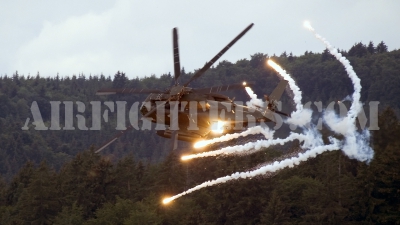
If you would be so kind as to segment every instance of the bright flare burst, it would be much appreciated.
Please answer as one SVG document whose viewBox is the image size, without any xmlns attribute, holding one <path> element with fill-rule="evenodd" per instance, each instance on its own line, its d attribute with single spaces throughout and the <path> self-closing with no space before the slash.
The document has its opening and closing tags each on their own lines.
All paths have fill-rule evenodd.
<svg viewBox="0 0 400 225">
<path fill-rule="evenodd" d="M 166 198 L 163 200 L 163 204 L 166 204 L 170 203 L 173 199 L 174 198 Z"/>
<path fill-rule="evenodd" d="M 220 120 L 213 122 L 213 123 L 211 127 L 211 131 L 215 133 L 222 134 L 224 131 L 224 127 L 226 123 L 225 121 L 221 121 Z"/>
<path fill-rule="evenodd" d="M 314 29 L 311 25 L 309 21 L 304 21 L 303 25 L 305 25 L 303 26 L 312 31 L 314 31 Z"/>
<path fill-rule="evenodd" d="M 193 147 L 196 148 L 200 148 L 204 147 L 208 145 L 207 141 L 199 141 L 195 143 Z"/>
<path fill-rule="evenodd" d="M 193 155 L 185 155 L 187 156 L 183 156 L 182 155 L 181 160 L 184 161 L 194 158 L 194 157 L 191 156 Z"/>
<path fill-rule="evenodd" d="M 269 65 L 275 69 L 276 71 L 281 70 L 283 69 L 277 64 L 273 61 L 269 59 L 267 62 L 268 64 Z"/>
</svg>

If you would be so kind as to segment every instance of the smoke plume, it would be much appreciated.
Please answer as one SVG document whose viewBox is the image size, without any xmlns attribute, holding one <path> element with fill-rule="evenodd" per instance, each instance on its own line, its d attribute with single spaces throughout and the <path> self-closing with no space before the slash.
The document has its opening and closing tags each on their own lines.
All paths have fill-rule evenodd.
<svg viewBox="0 0 400 225">
<path fill-rule="evenodd" d="M 343 147 L 345 154 L 351 158 L 354 158 L 360 161 L 365 161 L 369 162 L 373 157 L 374 153 L 372 149 L 369 145 L 369 139 L 370 135 L 368 130 L 363 131 L 362 133 L 358 133 L 355 123 L 355 120 L 357 116 L 362 109 L 362 103 L 360 102 L 361 88 L 360 80 L 347 59 L 323 37 L 316 32 L 309 22 L 305 22 L 304 25 L 311 31 L 312 31 L 316 38 L 323 42 L 331 54 L 344 66 L 347 73 L 353 84 L 354 90 L 352 97 L 352 103 L 349 111 L 346 117 L 340 118 L 333 110 L 325 111 L 324 118 L 325 123 L 335 132 L 344 136 L 345 138 L 345 143 Z"/>
<path fill-rule="evenodd" d="M 260 130 L 260 128 L 254 128 L 236 135 L 223 136 L 213 142 L 228 140 L 257 132 L 265 132 L 264 135 L 270 137 L 270 139 L 251 142 L 241 145 L 227 147 L 214 151 L 184 156 L 182 158 L 183 160 L 221 155 L 240 154 L 249 154 L 274 145 L 282 145 L 291 141 L 298 140 L 301 144 L 300 148 L 306 151 L 303 153 L 298 153 L 296 157 L 292 157 L 261 166 L 257 169 L 245 172 L 237 172 L 228 176 L 205 182 L 177 195 L 164 199 L 165 204 L 171 201 L 200 189 L 238 179 L 245 179 L 264 174 L 274 172 L 288 167 L 291 168 L 299 164 L 324 152 L 342 149 L 346 155 L 357 160 L 369 162 L 373 157 L 373 151 L 369 144 L 370 135 L 368 129 L 358 133 L 355 123 L 356 117 L 363 107 L 360 101 L 361 86 L 360 80 L 354 71 L 348 60 L 344 57 L 334 48 L 330 44 L 326 39 L 316 33 L 314 28 L 307 21 L 304 25 L 317 36 L 316 37 L 324 43 L 332 55 L 343 64 L 349 77 L 354 85 L 354 92 L 351 98 L 344 98 L 352 101 L 351 107 L 345 118 L 340 118 L 333 110 L 325 111 L 323 117 L 324 121 L 332 131 L 343 136 L 345 140 L 341 141 L 329 136 L 330 144 L 324 144 L 322 137 L 318 130 L 312 124 L 307 128 L 303 127 L 302 133 L 296 133 L 292 132 L 288 137 L 281 139 L 272 139 L 273 135 L 273 131 L 265 130 Z M 294 94 L 294 101 L 296 105 L 296 110 L 292 113 L 291 118 L 287 120 L 288 123 L 300 126 L 303 126 L 311 122 L 311 111 L 304 108 L 301 102 L 302 94 L 299 88 L 289 74 L 278 65 L 271 61 L 267 63 L 272 66 L 283 78 L 289 82 L 289 86 L 292 90 Z M 253 102 L 259 100 L 252 90 L 246 88 Z"/>
</svg>

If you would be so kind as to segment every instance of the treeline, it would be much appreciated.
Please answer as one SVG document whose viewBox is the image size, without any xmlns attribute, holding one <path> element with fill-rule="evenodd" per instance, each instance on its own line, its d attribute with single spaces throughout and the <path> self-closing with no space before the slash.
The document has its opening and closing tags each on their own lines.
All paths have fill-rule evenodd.
<svg viewBox="0 0 400 225">
<path fill-rule="evenodd" d="M 142 78 L 129 79 L 123 72 L 118 71 L 113 77 L 101 75 L 81 75 L 69 77 L 41 77 L 39 73 L 35 76 L 21 75 L 16 72 L 11 76 L 0 76 L 0 172 L 8 182 L 28 160 L 37 165 L 45 159 L 51 167 L 59 170 L 64 163 L 69 161 L 78 153 L 94 145 L 98 146 L 116 134 L 116 113 L 109 113 L 110 120 L 107 124 L 103 120 L 101 130 L 78 130 L 75 114 L 83 115 L 86 119 L 86 126 L 90 129 L 92 121 L 91 101 L 127 101 L 127 111 L 134 102 L 142 102 L 146 96 L 135 95 L 95 96 L 96 91 L 101 88 L 153 88 L 164 90 L 172 85 L 173 79 L 170 73 Z M 321 53 L 306 52 L 301 56 L 294 56 L 285 52 L 279 56 L 256 53 L 248 59 L 243 59 L 233 63 L 226 61 L 222 61 L 207 71 L 203 76 L 192 83 L 191 87 L 208 87 L 245 81 L 255 81 L 253 88 L 259 96 L 271 93 L 279 81 L 276 72 L 266 65 L 266 60 L 270 58 L 276 61 L 292 75 L 303 92 L 303 102 L 313 101 L 322 101 L 324 107 L 333 100 L 340 100 L 353 93 L 353 87 L 342 65 L 325 51 Z M 382 42 L 375 47 L 371 41 L 368 46 L 361 43 L 356 44 L 348 51 L 340 51 L 343 55 L 347 56 L 361 80 L 362 87 L 361 98 L 362 102 L 379 101 L 380 110 L 390 105 L 397 113 L 400 105 L 400 50 L 387 51 L 387 46 Z M 170 145 L 166 139 L 157 136 L 154 131 L 141 131 L 133 130 L 105 150 L 105 154 L 113 154 L 113 160 L 117 160 L 131 152 L 137 159 L 153 163 L 161 162 L 168 154 Z M 62 101 L 71 101 L 74 105 L 74 126 L 77 130 L 57 130 L 35 131 L 30 108 L 33 102 L 37 103 L 46 126 L 51 127 L 51 108 L 50 101 L 60 101 L 60 126 L 64 127 L 65 107 Z M 243 89 L 223 94 L 246 102 L 249 98 Z M 291 96 L 283 95 L 283 110 L 289 112 L 293 109 Z M 186 73 L 183 68 L 180 83 L 184 83 L 192 76 L 194 72 Z M 77 112 L 77 102 L 82 102 L 86 107 L 84 113 Z M 30 126 L 28 131 L 20 129 L 26 125 Z M 102 114 L 108 108 L 102 104 Z"/>
<path fill-rule="evenodd" d="M 149 77 L 129 79 L 123 72 L 118 71 L 113 77 L 101 75 L 89 75 L 79 74 L 78 76 L 66 77 L 55 76 L 46 78 L 39 76 L 21 75 L 17 72 L 10 76 L 0 76 L 0 173 L 9 181 L 14 174 L 29 160 L 37 164 L 46 159 L 51 167 L 58 169 L 78 153 L 94 145 L 98 146 L 113 136 L 116 132 L 116 113 L 111 113 L 109 122 L 102 122 L 101 130 L 78 130 L 75 115 L 80 114 L 86 118 L 86 126 L 90 128 L 92 111 L 90 101 L 127 101 L 127 106 L 143 101 L 145 96 L 137 95 L 95 96 L 96 91 L 101 88 L 154 88 L 163 90 L 171 86 L 173 78 L 170 73 L 157 77 L 153 75 Z M 303 102 L 312 101 L 322 101 L 325 108 L 331 100 L 339 100 L 353 93 L 352 85 L 342 65 L 326 51 L 322 53 L 305 52 L 303 56 L 294 56 L 285 52 L 279 56 L 256 53 L 248 59 L 243 59 L 233 63 L 224 60 L 206 72 L 202 77 L 191 84 L 194 87 L 208 87 L 232 83 L 239 83 L 243 81 L 255 81 L 253 88 L 258 95 L 269 94 L 277 84 L 279 80 L 277 74 L 265 64 L 269 57 L 283 66 L 295 79 L 303 93 Z M 371 41 L 368 46 L 360 43 L 355 44 L 349 51 L 340 51 L 343 55 L 347 56 L 361 80 L 362 88 L 361 98 L 362 102 L 379 101 L 381 109 L 389 106 L 398 111 L 400 102 L 400 50 L 388 51 L 383 41 L 375 47 Z M 133 153 L 136 158 L 153 163 L 161 161 L 169 152 L 169 143 L 155 134 L 154 131 L 138 131 L 134 130 L 109 147 L 105 153 L 111 153 L 116 160 L 137 149 Z M 51 127 L 51 108 L 50 101 L 72 101 L 74 105 L 75 130 L 56 130 L 38 131 L 34 130 L 32 115 L 30 108 L 33 102 L 37 103 L 46 126 Z M 245 101 L 249 99 L 243 89 L 224 94 Z M 284 95 L 283 100 L 283 108 L 289 113 L 292 109 L 292 101 L 290 96 Z M 186 73 L 182 68 L 181 83 L 187 81 L 194 73 Z M 78 113 L 76 103 L 78 101 L 84 103 L 86 107 L 84 113 Z M 64 104 L 60 104 L 60 126 L 64 126 Z M 25 124 L 29 124 L 29 130 L 25 131 L 21 129 Z M 102 113 L 107 108 L 103 104 Z"/>
<path fill-rule="evenodd" d="M 74 115 L 81 114 L 86 118 L 86 126 L 90 128 L 92 111 L 90 101 L 128 101 L 128 106 L 137 101 L 142 102 L 146 96 L 138 95 L 95 96 L 96 91 L 101 88 L 153 88 L 164 90 L 172 85 L 173 79 L 170 73 L 142 78 L 129 79 L 124 73 L 118 71 L 113 77 L 101 75 L 82 75 L 67 77 L 41 77 L 39 73 L 35 76 L 21 75 L 16 72 L 11 76 L 0 76 L 0 173 L 9 181 L 29 159 L 37 166 L 43 159 L 47 161 L 49 165 L 57 170 L 66 162 L 79 153 L 93 145 L 100 145 L 115 134 L 116 120 L 115 112 L 110 114 L 110 119 L 108 123 L 102 122 L 101 131 L 91 130 L 84 131 L 78 130 L 75 122 L 76 130 L 38 131 L 34 130 L 32 115 L 30 108 L 33 102 L 37 103 L 46 126 L 50 127 L 51 115 L 51 108 L 50 101 L 71 101 L 74 105 Z M 271 58 L 283 66 L 295 79 L 303 93 L 303 102 L 313 101 L 322 101 L 325 108 L 331 100 L 339 100 L 353 93 L 353 87 L 342 65 L 326 51 L 319 53 L 306 52 L 301 56 L 294 56 L 285 52 L 279 56 L 256 53 L 248 59 L 243 59 L 233 63 L 226 61 L 222 61 L 217 65 L 208 70 L 203 76 L 192 83 L 192 87 L 205 87 L 242 82 L 243 80 L 256 82 L 253 88 L 258 95 L 269 94 L 277 84 L 279 79 L 276 73 L 266 65 L 266 59 Z M 340 51 L 343 55 L 347 56 L 361 80 L 362 87 L 361 98 L 362 102 L 375 101 L 380 101 L 380 110 L 390 105 L 397 113 L 400 107 L 400 50 L 387 51 L 387 46 L 382 42 L 375 47 L 372 42 L 367 46 L 361 43 L 356 44 L 348 51 Z M 134 130 L 106 149 L 105 154 L 113 154 L 113 159 L 118 159 L 131 152 L 138 159 L 153 162 L 160 162 L 169 152 L 169 143 L 164 139 L 159 137 L 152 131 L 138 131 Z M 244 90 L 225 93 L 232 98 L 245 101 L 249 99 Z M 283 110 L 289 112 L 293 109 L 291 96 L 283 95 Z M 194 73 L 186 73 L 182 68 L 181 83 L 187 81 Z M 78 113 L 76 104 L 79 100 L 86 105 L 84 113 Z M 61 128 L 64 123 L 64 104 L 60 104 L 60 112 Z M 29 130 L 25 131 L 21 129 L 26 123 L 29 117 Z M 106 107 L 102 107 L 103 114 Z"/>
<path fill-rule="evenodd" d="M 297 150 L 298 143 L 291 144 L 285 153 L 273 148 L 266 149 L 256 154 L 239 157 L 226 157 L 199 159 L 186 162 L 180 161 L 176 152 L 169 153 L 163 162 L 156 164 L 146 164 L 129 155 L 112 164 L 110 156 L 102 156 L 90 150 L 82 151 L 56 171 L 45 161 L 36 166 L 31 161 L 25 164 L 9 184 L 1 181 L 0 190 L 0 224 L 132 224 L 398 224 L 400 220 L 400 176 L 398 166 L 400 162 L 399 147 L 400 125 L 393 110 L 387 108 L 379 115 L 379 131 L 373 131 L 372 144 L 376 154 L 369 165 L 348 158 L 339 151 L 327 152 L 295 167 L 247 180 L 240 180 L 202 189 L 182 197 L 166 205 L 162 205 L 162 199 L 179 193 L 189 188 L 208 180 L 253 168 L 261 163 L 271 162 Z"/>
</svg>

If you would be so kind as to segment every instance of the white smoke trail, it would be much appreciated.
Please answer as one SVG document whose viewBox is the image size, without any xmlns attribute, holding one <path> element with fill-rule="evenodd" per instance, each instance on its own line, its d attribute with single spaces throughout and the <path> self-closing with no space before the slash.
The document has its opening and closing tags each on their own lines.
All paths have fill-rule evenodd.
<svg viewBox="0 0 400 225">
<path fill-rule="evenodd" d="M 273 158 L 273 160 L 265 162 L 262 163 L 252 168 L 251 170 L 255 170 L 270 164 L 272 164 L 276 161 L 280 161 L 297 156 L 299 153 L 303 153 L 307 151 L 302 149 L 303 148 L 297 147 L 299 148 L 296 148 L 289 150 L 289 152 L 278 157 Z M 276 174 L 271 172 L 268 174 L 269 173 L 265 174 L 268 176 L 265 177 L 271 177 L 269 175 Z"/>
<path fill-rule="evenodd" d="M 372 149 L 369 145 L 369 131 L 365 131 L 361 134 L 356 132 L 355 120 L 358 114 L 362 109 L 362 103 L 360 102 L 361 90 L 361 86 L 359 77 L 358 77 L 347 59 L 324 38 L 322 36 L 315 32 L 315 30 L 307 20 L 303 25 L 312 31 L 316 38 L 323 42 L 329 51 L 335 58 L 341 62 L 353 84 L 354 88 L 354 92 L 352 96 L 352 104 L 348 113 L 346 117 L 342 119 L 337 116 L 333 111 L 326 111 L 324 115 L 324 119 L 326 123 L 334 132 L 341 134 L 345 137 L 345 145 L 343 146 L 343 150 L 348 157 L 357 159 L 361 161 L 365 161 L 369 162 L 373 157 L 374 154 Z"/>
<path fill-rule="evenodd" d="M 253 107 L 254 109 L 254 106 L 263 107 L 264 107 L 264 103 L 260 98 L 259 100 L 257 96 L 254 92 L 250 87 L 245 87 L 245 89 L 248 95 L 249 95 L 251 99 L 248 103 L 247 101 L 246 103 L 248 107 Z"/>
<path fill-rule="evenodd" d="M 355 158 L 361 161 L 370 161 L 373 156 L 373 151 L 369 145 L 369 133 L 367 129 L 361 133 L 356 132 L 355 119 L 361 109 L 360 95 L 361 87 L 359 79 L 353 70 L 348 60 L 346 59 L 322 37 L 316 33 L 309 23 L 304 25 L 314 32 L 315 36 L 319 39 L 324 42 L 328 49 L 345 67 L 348 74 L 354 85 L 354 92 L 352 98 L 353 102 L 350 110 L 345 118 L 340 118 L 332 111 L 326 112 L 324 116 L 325 123 L 335 132 L 341 134 L 345 137 L 344 145 L 335 138 L 329 137 L 331 145 L 324 145 L 320 133 L 313 127 L 302 134 L 292 133 L 285 139 L 278 139 L 262 140 L 245 144 L 246 145 L 228 147 L 215 151 L 186 156 L 181 159 L 187 159 L 211 156 L 224 155 L 258 151 L 263 147 L 267 147 L 278 144 L 282 145 L 288 141 L 299 140 L 302 144 L 301 149 L 310 149 L 303 153 L 299 153 L 297 157 L 292 157 L 263 166 L 255 170 L 246 172 L 238 172 L 228 176 L 205 182 L 177 195 L 164 199 L 165 204 L 178 198 L 202 188 L 223 183 L 240 178 L 244 179 L 280 170 L 287 167 L 293 167 L 299 163 L 324 152 L 342 149 L 347 156 Z M 295 96 L 296 112 L 300 112 L 304 111 L 301 101 L 301 92 L 290 76 L 282 68 L 277 67 L 279 73 L 289 81 L 290 87 L 293 91 Z"/>
<path fill-rule="evenodd" d="M 351 103 L 352 99 L 351 96 L 347 95 L 342 101 L 341 99 L 341 102 L 350 101 Z"/>
<path fill-rule="evenodd" d="M 209 157 L 213 156 L 239 154 L 243 153 L 247 151 L 251 151 L 251 153 L 259 151 L 263 148 L 267 148 L 273 145 L 279 145 L 277 144 L 283 145 L 289 141 L 298 140 L 303 143 L 302 149 L 305 149 L 313 147 L 322 143 L 322 142 L 316 132 L 310 129 L 307 133 L 303 134 L 296 133 L 292 133 L 287 137 L 283 139 L 277 138 L 279 139 L 259 140 L 255 142 L 250 142 L 243 145 L 231 146 L 225 147 L 218 150 L 182 156 L 181 160 L 187 160 L 197 158 Z"/>
<path fill-rule="evenodd" d="M 271 130 L 267 127 L 264 128 L 260 126 L 254 126 L 256 127 L 251 127 L 244 131 L 240 133 L 227 134 L 213 139 L 201 141 L 195 143 L 194 147 L 197 148 L 205 147 L 205 146 L 219 142 L 223 142 L 227 141 L 241 137 L 245 137 L 249 135 L 259 134 L 263 134 L 264 135 L 266 139 L 272 139 L 275 131 Z"/>
<path fill-rule="evenodd" d="M 190 189 L 177 195 L 164 199 L 165 204 L 176 199 L 185 195 L 201 189 L 207 187 L 228 182 L 229 181 L 239 179 L 245 179 L 265 174 L 269 172 L 275 172 L 279 170 L 283 169 L 287 167 L 291 168 L 295 166 L 300 164 L 301 162 L 306 161 L 310 158 L 313 158 L 320 154 L 327 151 L 331 151 L 339 149 L 340 147 L 338 140 L 331 138 L 331 143 L 333 144 L 327 145 L 317 146 L 303 153 L 299 153 L 297 157 L 290 158 L 280 161 L 276 161 L 272 164 L 267 165 L 260 168 L 252 171 L 242 172 L 238 172 L 231 175 L 219 178 L 209 181 L 205 182 Z"/>
<path fill-rule="evenodd" d="M 282 78 L 288 81 L 289 86 L 292 91 L 294 95 L 293 99 L 296 106 L 296 111 L 294 111 L 291 115 L 291 117 L 287 119 L 287 122 L 295 125 L 302 126 L 308 124 L 311 120 L 312 111 L 309 109 L 304 109 L 301 100 L 302 102 L 302 93 L 300 89 L 296 84 L 296 83 L 290 75 L 276 63 L 269 59 L 267 62 L 274 70 L 278 72 Z"/>
<path fill-rule="evenodd" d="M 327 40 L 317 33 L 316 34 L 315 30 L 308 21 L 307 22 L 306 20 L 305 25 L 309 30 L 313 32 L 316 38 L 323 42 L 329 51 L 337 60 L 341 62 L 350 78 L 353 84 L 354 88 L 354 92 L 352 96 L 353 102 L 353 103 L 348 113 L 348 116 L 353 119 L 357 116 L 360 111 L 362 107 L 362 105 L 360 101 L 361 86 L 359 77 L 358 77 L 350 64 L 350 63 L 342 54 L 338 52 L 338 50 L 331 45 Z"/>
<path fill-rule="evenodd" d="M 283 69 L 280 66 L 270 59 L 267 61 L 268 65 L 269 65 L 285 80 L 287 80 L 290 88 L 293 91 L 294 95 L 293 101 L 295 102 L 296 107 L 296 111 L 301 111 L 303 108 L 303 106 L 301 102 L 302 98 L 302 92 L 301 92 L 299 87 L 296 84 L 292 77 Z"/>
</svg>

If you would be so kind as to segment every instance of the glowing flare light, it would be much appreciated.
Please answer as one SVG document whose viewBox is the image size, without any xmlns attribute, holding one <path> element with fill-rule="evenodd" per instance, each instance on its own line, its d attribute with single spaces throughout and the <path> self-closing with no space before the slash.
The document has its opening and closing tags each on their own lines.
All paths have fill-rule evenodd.
<svg viewBox="0 0 400 225">
<path fill-rule="evenodd" d="M 303 25 L 305 25 L 303 26 L 311 31 L 314 31 L 314 29 L 311 25 L 309 21 L 304 21 Z"/>
<path fill-rule="evenodd" d="M 212 132 L 220 134 L 222 134 L 224 131 L 225 126 L 227 122 L 218 120 L 218 121 L 213 122 L 212 126 L 211 127 Z"/>
<path fill-rule="evenodd" d="M 223 142 L 227 141 L 241 137 L 245 137 L 249 135 L 256 134 L 262 134 L 264 135 L 266 139 L 272 139 L 275 132 L 267 127 L 264 128 L 260 126 L 254 126 L 256 127 L 251 127 L 247 129 L 247 130 L 240 133 L 227 134 L 223 136 L 217 137 L 213 139 L 199 141 L 194 144 L 194 148 L 201 148 L 217 142 Z"/>
<path fill-rule="evenodd" d="M 166 204 L 170 203 L 173 199 L 174 198 L 166 198 L 163 200 L 163 204 Z"/>
<path fill-rule="evenodd" d="M 185 155 L 187 156 L 182 156 L 181 159 L 183 161 L 188 160 L 194 158 L 192 155 Z"/>
<path fill-rule="evenodd" d="M 193 147 L 196 148 L 200 148 L 204 147 L 208 145 L 207 141 L 199 141 L 195 143 Z"/>
</svg>

